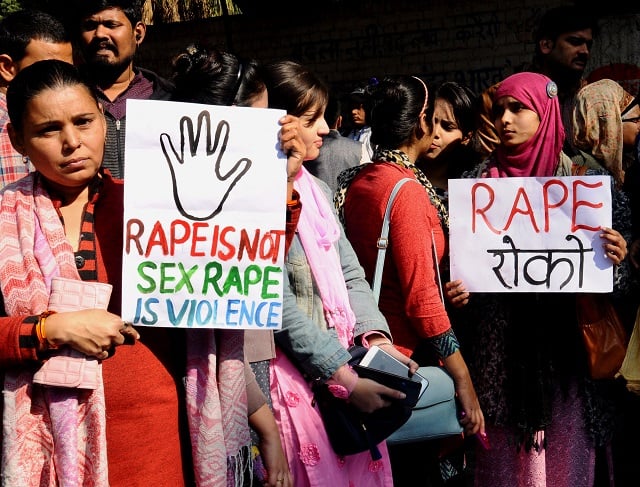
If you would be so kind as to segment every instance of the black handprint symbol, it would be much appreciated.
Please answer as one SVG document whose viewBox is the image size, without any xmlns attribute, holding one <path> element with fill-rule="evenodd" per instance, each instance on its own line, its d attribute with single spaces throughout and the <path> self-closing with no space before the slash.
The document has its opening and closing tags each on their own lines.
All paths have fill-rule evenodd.
<svg viewBox="0 0 640 487">
<path fill-rule="evenodd" d="M 174 199 L 180 214 L 189 219 L 197 221 L 203 221 L 215 217 L 222 209 L 223 205 L 236 183 L 245 175 L 253 162 L 247 158 L 241 158 L 224 174 L 221 167 L 223 156 L 226 150 L 230 130 L 229 123 L 223 119 L 218 123 L 212 146 L 211 127 L 211 119 L 208 111 L 202 111 L 198 116 L 195 135 L 192 120 L 189 116 L 183 116 L 180 121 L 180 153 L 177 152 L 169 135 L 165 133 L 160 134 L 161 147 L 168 163 L 171 173 Z M 204 200 L 211 199 L 212 195 L 221 196 L 214 210 L 204 216 L 198 216 L 203 211 L 208 211 L 209 208 L 202 210 L 200 202 Z M 213 167 L 216 177 L 212 179 L 205 176 L 208 172 L 212 160 L 210 156 L 215 156 Z M 200 145 L 200 141 L 203 129 L 206 135 L 206 146 L 203 151 Z M 189 151 L 185 155 L 185 143 L 189 143 Z"/>
</svg>

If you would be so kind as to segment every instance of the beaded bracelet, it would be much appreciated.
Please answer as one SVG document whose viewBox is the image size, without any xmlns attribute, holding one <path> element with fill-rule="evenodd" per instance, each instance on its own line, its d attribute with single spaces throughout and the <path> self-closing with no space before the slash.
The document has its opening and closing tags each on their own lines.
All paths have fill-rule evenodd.
<svg viewBox="0 0 640 487">
<path fill-rule="evenodd" d="M 47 310 L 40 314 L 35 328 L 37 338 L 43 350 L 59 348 L 54 344 L 50 343 L 46 336 L 46 330 L 45 325 L 47 317 L 55 313 L 55 311 Z"/>
</svg>

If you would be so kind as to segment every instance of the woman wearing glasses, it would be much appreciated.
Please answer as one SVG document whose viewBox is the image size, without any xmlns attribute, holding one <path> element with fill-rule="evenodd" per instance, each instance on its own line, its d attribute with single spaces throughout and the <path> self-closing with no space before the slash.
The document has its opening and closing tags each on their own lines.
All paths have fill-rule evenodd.
<svg viewBox="0 0 640 487">
<path fill-rule="evenodd" d="M 629 332 L 633 326 L 639 304 L 638 300 L 640 257 L 640 168 L 637 161 L 636 142 L 640 133 L 640 114 L 639 97 L 635 98 L 621 87 L 619 83 L 609 79 L 603 79 L 587 85 L 577 94 L 573 117 L 574 142 L 577 147 L 593 156 L 612 176 L 616 182 L 616 188 L 613 192 L 614 202 L 614 221 L 632 222 L 629 256 L 615 271 L 616 280 L 626 290 L 623 294 L 615 293 L 612 297 Z M 613 396 L 610 388 L 606 396 L 611 408 L 612 396 L 617 425 L 624 426 L 616 428 L 611 445 L 613 454 L 612 458 L 617 485 L 633 468 L 639 448 L 629 449 L 624 445 L 631 445 L 640 430 L 634 421 L 638 403 L 637 398 L 623 390 Z M 607 384 L 597 384 L 603 390 Z M 616 200 L 623 203 L 616 205 Z M 614 290 L 621 287 L 614 285 Z"/>
<path fill-rule="evenodd" d="M 636 162 L 635 145 L 640 132 L 640 111 L 639 100 L 624 90 L 619 83 L 610 79 L 604 79 L 585 85 L 576 96 L 572 120 L 573 128 L 573 143 L 581 152 L 582 161 L 576 164 L 577 158 L 573 156 L 574 167 L 573 174 L 610 174 L 615 184 L 613 188 L 613 222 L 633 222 L 631 229 L 628 225 L 619 228 L 626 228 L 629 233 L 623 236 L 632 243 L 629 248 L 630 258 L 619 266 L 615 274 L 618 285 L 614 288 L 627 290 L 623 296 L 618 296 L 619 311 L 630 329 L 635 319 L 638 304 L 637 295 L 632 288 L 637 289 L 638 283 L 631 279 L 629 260 L 636 270 L 639 266 L 640 242 L 637 237 L 640 233 L 640 209 L 636 210 L 640 193 L 640 176 Z M 579 163 L 587 161 L 581 170 Z"/>
<path fill-rule="evenodd" d="M 625 173 L 635 158 L 634 150 L 636 138 L 640 132 L 640 107 L 637 99 L 623 89 L 620 84 L 610 79 L 603 79 L 587 85 L 579 91 L 576 97 L 573 115 L 573 142 L 576 147 L 590 155 L 611 174 L 618 188 L 622 187 L 625 177 Z"/>
</svg>

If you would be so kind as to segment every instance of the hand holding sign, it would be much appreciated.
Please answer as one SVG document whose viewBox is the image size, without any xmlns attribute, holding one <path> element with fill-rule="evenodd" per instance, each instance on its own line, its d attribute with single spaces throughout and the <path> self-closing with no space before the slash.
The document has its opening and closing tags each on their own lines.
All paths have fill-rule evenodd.
<svg viewBox="0 0 640 487">
<path fill-rule="evenodd" d="M 160 134 L 161 146 L 170 168 L 172 180 L 174 198 L 178 211 L 186 218 L 198 221 L 209 220 L 219 213 L 234 186 L 250 168 L 252 161 L 246 158 L 239 159 L 226 173 L 222 168 L 224 154 L 226 150 L 229 137 L 230 127 L 228 121 L 222 120 L 218 123 L 212 142 L 212 129 L 210 113 L 204 110 L 198 116 L 195 134 L 192 119 L 184 115 L 180 121 L 180 152 L 177 151 L 169 135 L 165 133 Z M 212 212 L 209 208 L 203 209 L 200 201 L 211 201 L 211 196 L 215 199 Z M 202 178 L 203 172 L 214 170 L 215 178 Z M 185 155 L 185 144 L 190 147 Z M 205 136 L 201 144 L 201 137 L 204 130 Z"/>
<path fill-rule="evenodd" d="M 300 123 L 299 118 L 289 114 L 287 114 L 279 120 L 281 126 L 280 137 L 281 149 L 287 156 L 287 180 L 290 181 L 294 180 L 300 169 L 306 156 L 306 147 L 299 132 Z"/>
<path fill-rule="evenodd" d="M 194 329 L 280 329 L 282 321 L 285 224 L 285 155 L 276 144 L 276 136 L 283 125 L 277 122 L 287 114 L 282 110 L 219 106 L 156 100 L 128 100 L 125 157 L 141 164 L 126 164 L 124 227 L 122 317 L 136 326 Z M 292 119 L 285 129 L 284 142 L 291 150 L 299 148 L 290 142 L 298 132 Z M 292 171 L 298 170 L 301 160 L 296 159 L 291 166 Z M 154 184 L 150 189 L 150 173 Z"/>
</svg>

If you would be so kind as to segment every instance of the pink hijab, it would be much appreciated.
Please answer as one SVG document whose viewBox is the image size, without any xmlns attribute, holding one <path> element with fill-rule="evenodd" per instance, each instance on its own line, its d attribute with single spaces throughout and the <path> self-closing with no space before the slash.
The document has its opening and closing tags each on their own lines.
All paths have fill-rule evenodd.
<svg viewBox="0 0 640 487">
<path fill-rule="evenodd" d="M 501 82 L 494 96 L 494 102 L 503 96 L 511 96 L 528 108 L 536 112 L 540 119 L 540 124 L 535 134 L 527 141 L 515 147 L 508 148 L 501 144 L 496 149 L 494 153 L 495 157 L 489 167 L 489 173 L 491 177 L 519 177 L 552 176 L 557 168 L 565 136 L 560 107 L 557 96 L 557 85 L 547 77 L 541 74 L 529 72 L 522 72 L 510 76 Z"/>
</svg>

